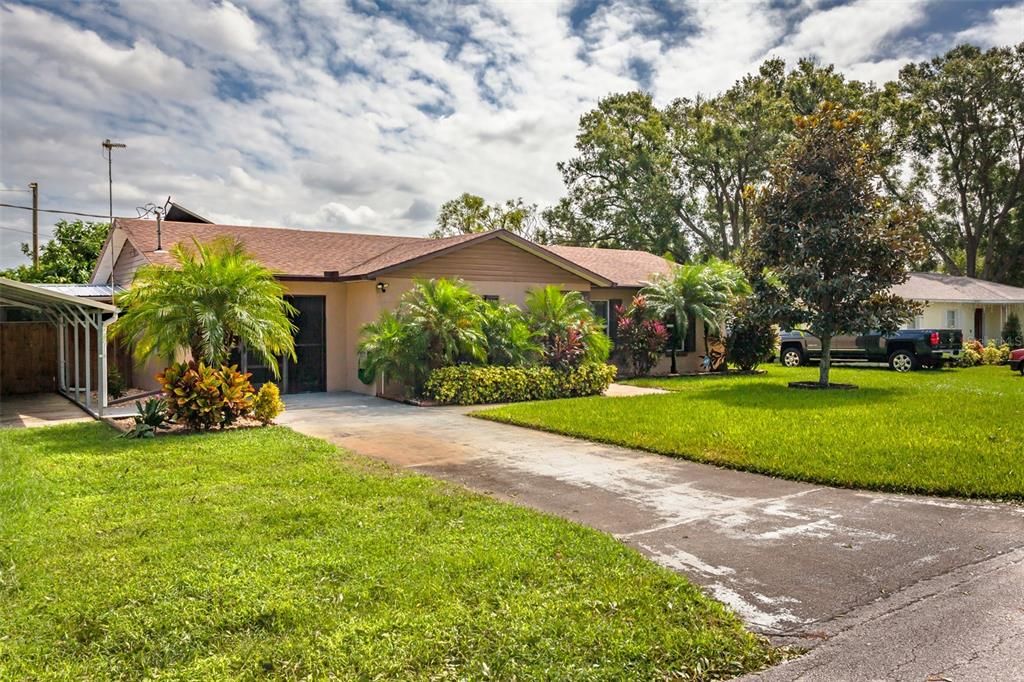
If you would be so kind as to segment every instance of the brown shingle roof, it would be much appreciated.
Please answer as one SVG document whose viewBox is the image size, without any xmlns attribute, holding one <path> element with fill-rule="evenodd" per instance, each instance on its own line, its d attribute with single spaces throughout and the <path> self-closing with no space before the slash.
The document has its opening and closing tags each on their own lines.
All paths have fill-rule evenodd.
<svg viewBox="0 0 1024 682">
<path fill-rule="evenodd" d="M 323 277 L 325 272 L 337 271 L 341 278 L 357 278 L 370 276 L 380 271 L 436 254 L 472 241 L 500 237 L 524 247 L 562 266 L 580 270 L 598 285 L 640 286 L 656 273 L 669 273 L 673 266 L 669 261 L 649 253 L 636 251 L 560 246 L 543 247 L 508 233 L 498 231 L 436 239 L 317 231 L 281 228 L 192 223 L 164 221 L 162 225 L 162 241 L 165 250 L 175 243 L 187 243 L 194 238 L 203 241 L 224 237 L 237 239 L 258 260 L 282 276 L 299 277 Z M 158 253 L 155 220 L 115 219 L 115 225 L 126 233 L 130 242 L 150 263 L 173 264 L 170 253 Z"/>
<path fill-rule="evenodd" d="M 622 286 L 633 287 L 643 286 L 655 274 L 669 274 L 674 266 L 671 262 L 659 256 L 643 251 L 552 245 L 545 248 Z"/>
</svg>

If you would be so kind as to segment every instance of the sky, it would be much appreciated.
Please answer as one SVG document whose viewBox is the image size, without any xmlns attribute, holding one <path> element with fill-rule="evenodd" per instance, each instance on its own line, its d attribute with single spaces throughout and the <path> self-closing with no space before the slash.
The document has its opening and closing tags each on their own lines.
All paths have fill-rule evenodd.
<svg viewBox="0 0 1024 682">
<path fill-rule="evenodd" d="M 475 3 L 354 0 L 113 0 L 0 2 L 0 203 L 29 205 L 28 182 L 40 183 L 40 207 L 107 214 L 107 165 L 99 143 L 109 137 L 128 146 L 114 151 L 114 214 L 135 217 L 139 206 L 173 200 L 217 222 L 423 236 L 432 228 L 439 204 L 466 191 L 497 201 L 517 197 L 546 207 L 564 191 L 556 163 L 572 156 L 578 118 L 606 94 L 644 88 L 662 105 L 678 97 L 717 93 L 770 57 L 833 64 L 852 78 L 882 82 L 894 78 L 903 64 L 930 58 L 964 41 L 987 47 L 1024 41 L 1024 0 L 836 0 L 518 1 Z M 0 267 L 24 262 L 17 245 L 29 238 L 30 213 L 0 206 Z M 43 215 L 39 221 L 44 240 L 57 216 Z"/>
</svg>

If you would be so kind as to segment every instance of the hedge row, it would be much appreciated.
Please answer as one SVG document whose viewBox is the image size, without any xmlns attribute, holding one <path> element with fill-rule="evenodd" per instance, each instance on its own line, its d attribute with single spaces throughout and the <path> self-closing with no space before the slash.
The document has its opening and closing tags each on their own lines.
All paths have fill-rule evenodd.
<svg viewBox="0 0 1024 682">
<path fill-rule="evenodd" d="M 457 365 L 434 370 L 427 379 L 424 389 L 425 396 L 442 404 L 456 404 L 463 405 L 526 401 L 594 395 L 603 393 L 614 379 L 617 371 L 616 366 L 597 363 L 585 363 L 577 368 L 564 371 L 557 371 L 549 367 L 516 367 Z"/>
</svg>

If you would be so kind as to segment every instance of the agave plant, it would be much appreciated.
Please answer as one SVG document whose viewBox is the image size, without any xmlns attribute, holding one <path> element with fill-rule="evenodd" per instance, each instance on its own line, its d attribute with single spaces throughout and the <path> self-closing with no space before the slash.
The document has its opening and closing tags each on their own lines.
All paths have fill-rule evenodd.
<svg viewBox="0 0 1024 682">
<path fill-rule="evenodd" d="M 204 243 L 193 239 L 193 248 L 178 243 L 171 250 L 176 266 L 153 264 L 138 269 L 129 290 L 116 296 L 116 304 L 125 311 L 112 327 L 112 334 L 134 344 L 135 354 L 141 358 L 156 356 L 172 360 L 181 349 L 190 351 L 193 359 L 214 367 L 226 363 L 233 348 L 241 342 L 266 362 L 275 376 L 279 376 L 278 357 L 283 355 L 294 357 L 293 324 L 290 320 L 297 312 L 284 298 L 285 289 L 274 277 L 272 272 L 246 253 L 239 241 L 227 239 Z"/>
</svg>

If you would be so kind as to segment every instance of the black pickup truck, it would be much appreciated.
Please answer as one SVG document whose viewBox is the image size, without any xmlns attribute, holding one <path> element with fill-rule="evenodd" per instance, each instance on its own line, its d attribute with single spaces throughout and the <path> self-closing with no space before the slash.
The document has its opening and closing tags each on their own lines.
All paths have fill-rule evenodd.
<svg viewBox="0 0 1024 682">
<path fill-rule="evenodd" d="M 963 338 L 961 330 L 909 329 L 886 335 L 871 332 L 860 335 L 844 335 L 832 337 L 831 356 L 833 360 L 856 360 L 872 362 L 887 362 L 893 371 L 906 372 L 923 367 L 940 367 L 957 362 L 962 352 Z M 780 364 L 790 367 L 803 366 L 808 360 L 821 358 L 821 344 L 819 339 L 806 331 L 794 330 L 781 333 Z"/>
</svg>

